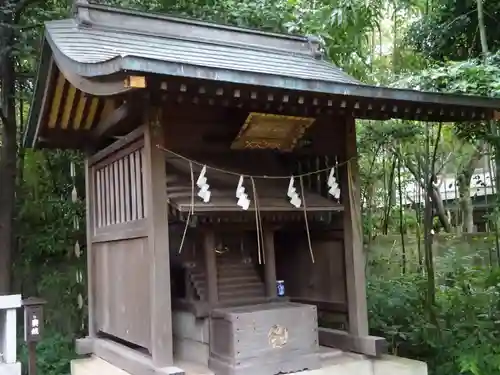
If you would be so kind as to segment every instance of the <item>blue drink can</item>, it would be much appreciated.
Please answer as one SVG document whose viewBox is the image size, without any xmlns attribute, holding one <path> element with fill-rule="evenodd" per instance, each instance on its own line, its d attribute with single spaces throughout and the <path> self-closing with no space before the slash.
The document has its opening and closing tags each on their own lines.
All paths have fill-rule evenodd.
<svg viewBox="0 0 500 375">
<path fill-rule="evenodd" d="M 284 281 L 282 280 L 277 280 L 276 283 L 277 290 L 277 294 L 280 298 L 281 297 L 285 296 L 285 288 Z"/>
</svg>

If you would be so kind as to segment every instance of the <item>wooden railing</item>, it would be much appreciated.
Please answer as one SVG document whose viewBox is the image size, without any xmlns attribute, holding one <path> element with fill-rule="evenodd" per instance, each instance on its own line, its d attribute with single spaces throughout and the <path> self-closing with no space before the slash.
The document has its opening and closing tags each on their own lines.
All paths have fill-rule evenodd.
<svg viewBox="0 0 500 375">
<path fill-rule="evenodd" d="M 13 367 L 7 369 L 5 373 L 20 373 L 20 366 L 17 362 L 17 351 L 16 353 L 17 345 L 17 331 L 16 333 L 17 325 L 16 319 L 17 315 L 17 309 L 21 307 L 22 303 L 21 299 L 21 295 L 7 295 L 3 296 L 0 296 L 0 374 L 3 374 L 3 367 Z M 18 367 L 17 371 L 12 368 Z"/>
</svg>

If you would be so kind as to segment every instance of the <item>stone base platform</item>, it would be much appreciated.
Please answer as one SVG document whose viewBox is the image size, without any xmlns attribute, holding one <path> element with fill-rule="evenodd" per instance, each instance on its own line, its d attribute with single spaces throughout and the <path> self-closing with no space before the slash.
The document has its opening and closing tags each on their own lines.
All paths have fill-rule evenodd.
<svg viewBox="0 0 500 375">
<path fill-rule="evenodd" d="M 335 349 L 320 347 L 320 354 L 322 365 L 321 369 L 297 373 L 296 375 L 350 375 L 354 374 L 359 375 L 428 375 L 427 366 L 425 363 L 394 356 L 386 355 L 376 359 L 357 354 L 343 352 Z M 120 369 L 97 357 L 93 357 L 85 359 L 73 360 L 71 366 L 71 375 L 132 375 Z M 216 375 L 205 366 L 191 362 L 180 361 L 175 363 L 175 366 L 185 371 L 185 375 Z"/>
<path fill-rule="evenodd" d="M 17 362 L 17 363 L 10 364 L 0 363 L 0 375 L 20 375 L 22 374 L 21 369 L 21 363 Z"/>
</svg>

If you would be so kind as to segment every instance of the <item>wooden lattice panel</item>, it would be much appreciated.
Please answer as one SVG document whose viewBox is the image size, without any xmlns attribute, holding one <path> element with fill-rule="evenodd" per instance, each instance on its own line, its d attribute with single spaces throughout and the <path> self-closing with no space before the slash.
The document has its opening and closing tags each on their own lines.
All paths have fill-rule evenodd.
<svg viewBox="0 0 500 375">
<path fill-rule="evenodd" d="M 96 198 L 96 227 L 99 228 L 117 224 L 125 223 L 145 218 L 143 175 L 142 171 L 143 163 L 143 149 L 142 147 L 108 164 L 102 166 L 96 170 L 95 184 Z"/>
</svg>

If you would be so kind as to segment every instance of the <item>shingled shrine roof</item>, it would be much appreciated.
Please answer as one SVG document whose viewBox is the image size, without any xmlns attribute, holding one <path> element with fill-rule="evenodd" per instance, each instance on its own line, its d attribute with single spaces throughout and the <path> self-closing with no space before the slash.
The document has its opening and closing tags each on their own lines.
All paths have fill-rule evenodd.
<svg viewBox="0 0 500 375">
<path fill-rule="evenodd" d="M 339 103 L 356 117 L 421 119 L 432 121 L 460 121 L 494 118 L 494 110 L 500 107 L 500 101 L 481 97 L 431 93 L 366 85 L 344 73 L 341 69 L 323 59 L 320 44 L 315 38 L 276 34 L 203 22 L 91 4 L 84 0 L 76 0 L 73 18 L 47 22 L 45 32 L 37 83 L 25 143 L 30 146 L 38 143 L 39 131 L 50 119 L 44 118 L 44 108 L 58 98 L 61 106 L 72 106 L 62 93 L 47 105 L 44 100 L 51 93 L 49 85 L 55 86 L 58 80 L 56 70 L 79 92 L 92 96 L 94 108 L 93 116 L 85 121 L 81 117 L 70 119 L 72 111 L 68 109 L 66 117 L 53 115 L 51 127 L 67 127 L 73 122 L 73 128 L 89 130 L 97 125 L 101 111 L 94 109 L 107 106 L 99 102 L 100 98 L 126 92 L 131 88 L 112 78 L 129 74 L 156 75 L 186 79 L 196 79 L 227 84 L 264 87 L 302 95 L 318 95 L 324 104 Z M 58 95 L 57 89 L 52 89 L 52 96 Z M 63 119 L 66 123 L 58 124 Z"/>
<path fill-rule="evenodd" d="M 102 22 L 99 17 L 100 13 L 86 25 L 77 19 L 68 19 L 49 22 L 46 26 L 46 37 L 52 48 L 57 51 L 74 72 L 86 77 L 95 77 L 127 70 L 173 75 L 189 76 L 195 78 L 241 80 L 245 83 L 265 83 L 256 75 L 265 75 L 307 80 L 322 80 L 326 82 L 346 83 L 358 85 L 361 83 L 343 72 L 338 68 L 314 56 L 320 46 L 311 38 L 302 37 L 280 36 L 202 23 L 197 23 L 165 17 L 154 17 L 141 13 L 145 23 L 132 24 L 134 28 L 112 25 L 121 18 L 126 26 L 130 18 L 140 17 L 128 11 L 102 13 Z M 228 76 L 229 71 L 236 72 L 245 72 L 248 76 Z"/>
</svg>

